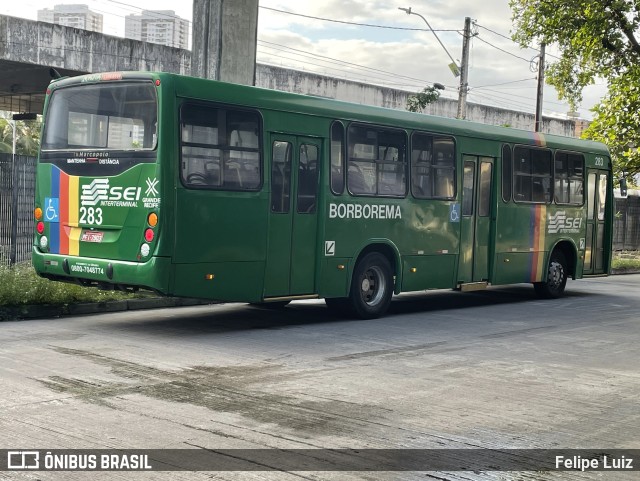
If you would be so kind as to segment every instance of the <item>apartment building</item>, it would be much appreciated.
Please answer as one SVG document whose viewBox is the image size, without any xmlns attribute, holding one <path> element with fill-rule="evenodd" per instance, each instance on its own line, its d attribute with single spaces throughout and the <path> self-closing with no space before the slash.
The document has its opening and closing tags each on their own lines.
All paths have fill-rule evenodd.
<svg viewBox="0 0 640 481">
<path fill-rule="evenodd" d="M 125 38 L 127 38 L 179 48 L 188 49 L 189 21 L 177 16 L 173 10 L 143 10 L 141 14 L 137 15 L 133 14 L 125 17 Z"/>
<path fill-rule="evenodd" d="M 88 6 L 83 4 L 66 4 L 64 5 L 56 5 L 51 9 L 42 9 L 37 11 L 37 20 L 43 22 L 52 23 L 75 28 L 103 33 L 103 15 L 90 10 Z"/>
</svg>

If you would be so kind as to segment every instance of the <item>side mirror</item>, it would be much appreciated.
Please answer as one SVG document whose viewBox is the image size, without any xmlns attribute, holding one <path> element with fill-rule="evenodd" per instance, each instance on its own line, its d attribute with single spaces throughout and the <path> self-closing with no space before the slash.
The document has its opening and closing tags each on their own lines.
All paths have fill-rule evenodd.
<svg viewBox="0 0 640 481">
<path fill-rule="evenodd" d="M 626 197 L 627 195 L 627 185 L 626 176 L 622 175 L 619 180 L 620 188 L 620 192 L 621 196 Z"/>
</svg>

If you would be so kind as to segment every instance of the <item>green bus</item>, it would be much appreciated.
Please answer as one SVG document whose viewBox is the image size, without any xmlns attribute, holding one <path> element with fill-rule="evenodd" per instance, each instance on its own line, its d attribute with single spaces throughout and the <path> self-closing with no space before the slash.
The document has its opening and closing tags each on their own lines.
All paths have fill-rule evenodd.
<svg viewBox="0 0 640 481">
<path fill-rule="evenodd" d="M 368 319 L 384 314 L 394 293 L 435 289 L 481 290 L 489 285 L 532 283 L 540 297 L 554 298 L 563 294 L 567 279 L 606 274 L 610 271 L 613 207 L 611 159 L 606 147 L 599 143 L 232 84 L 165 73 L 115 72 L 55 80 L 47 90 L 34 215 L 33 265 L 40 276 L 107 289 L 149 289 L 165 295 L 281 306 L 292 300 L 324 298 L 329 307 Z"/>
</svg>

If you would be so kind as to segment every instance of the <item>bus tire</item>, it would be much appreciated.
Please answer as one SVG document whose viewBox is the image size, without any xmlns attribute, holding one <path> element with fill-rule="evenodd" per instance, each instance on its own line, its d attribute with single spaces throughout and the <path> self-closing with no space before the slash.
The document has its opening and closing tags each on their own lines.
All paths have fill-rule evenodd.
<svg viewBox="0 0 640 481">
<path fill-rule="evenodd" d="M 389 306 L 393 292 L 393 278 L 391 266 L 388 259 L 383 255 L 377 252 L 372 252 L 365 255 L 357 264 L 354 271 L 350 293 L 350 303 L 354 312 L 359 318 L 366 319 L 376 318 L 384 314 Z"/>
<path fill-rule="evenodd" d="M 545 281 L 534 283 L 534 287 L 535 291 L 540 298 L 553 299 L 561 297 L 564 292 L 567 280 L 568 272 L 567 262 L 563 253 L 557 250 L 551 254 L 549 262 Z"/>
</svg>

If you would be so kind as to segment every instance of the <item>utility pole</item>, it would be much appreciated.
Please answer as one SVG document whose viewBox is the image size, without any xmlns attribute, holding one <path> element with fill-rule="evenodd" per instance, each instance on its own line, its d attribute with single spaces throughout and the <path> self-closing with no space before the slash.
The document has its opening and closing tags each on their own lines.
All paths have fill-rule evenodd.
<svg viewBox="0 0 640 481">
<path fill-rule="evenodd" d="M 541 42 L 538 69 L 537 96 L 534 131 L 539 132 L 541 128 L 542 124 L 542 115 L 543 93 L 544 81 L 545 59 L 545 43 Z"/>
<path fill-rule="evenodd" d="M 466 119 L 466 101 L 468 89 L 468 72 L 469 46 L 471 35 L 471 18 L 466 16 L 463 37 L 462 59 L 460 69 L 461 70 L 459 92 L 457 118 L 460 119 Z"/>
</svg>

